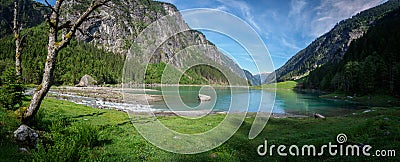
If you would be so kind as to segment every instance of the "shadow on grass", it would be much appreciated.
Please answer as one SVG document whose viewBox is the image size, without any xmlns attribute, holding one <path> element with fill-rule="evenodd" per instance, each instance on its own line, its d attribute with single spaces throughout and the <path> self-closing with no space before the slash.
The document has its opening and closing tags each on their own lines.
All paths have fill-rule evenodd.
<svg viewBox="0 0 400 162">
<path fill-rule="evenodd" d="M 107 112 L 94 112 L 96 113 L 87 114 L 79 115 L 71 117 L 67 117 L 70 118 L 78 118 L 90 116 L 97 116 L 105 114 Z"/>
</svg>

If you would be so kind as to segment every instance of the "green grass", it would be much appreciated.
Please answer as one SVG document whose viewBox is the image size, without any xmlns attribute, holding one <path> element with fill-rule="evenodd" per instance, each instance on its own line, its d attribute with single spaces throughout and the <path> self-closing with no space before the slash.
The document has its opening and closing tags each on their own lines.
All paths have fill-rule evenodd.
<svg viewBox="0 0 400 162">
<path fill-rule="evenodd" d="M 364 105 L 373 106 L 386 106 L 384 107 L 398 106 L 400 105 L 400 101 L 399 99 L 392 96 L 386 95 L 375 94 L 371 95 L 357 96 L 349 96 L 343 93 L 335 92 L 336 93 L 332 93 L 324 95 L 318 96 L 322 98 L 334 99 L 347 100 L 359 103 Z"/>
<path fill-rule="evenodd" d="M 252 88 L 259 89 L 270 89 L 274 88 L 279 89 L 294 89 L 296 86 L 298 82 L 294 81 L 284 81 L 286 82 L 282 82 L 266 84 L 259 86 L 255 86 Z"/>
<path fill-rule="evenodd" d="M 17 161 L 21 160 L 56 161 L 74 160 L 105 161 L 192 161 L 274 161 L 296 160 L 305 161 L 337 161 L 352 160 L 363 161 L 367 160 L 400 161 L 398 157 L 357 157 L 335 156 L 305 157 L 284 157 L 272 156 L 262 157 L 258 156 L 256 150 L 258 146 L 268 139 L 268 145 L 293 144 L 299 145 L 312 144 L 319 146 L 330 143 L 335 143 L 337 134 L 346 133 L 349 144 L 368 144 L 372 146 L 371 150 L 382 149 L 395 149 L 398 155 L 400 144 L 400 108 L 372 108 L 373 111 L 366 113 L 360 112 L 341 117 L 334 117 L 321 120 L 310 118 L 297 118 L 271 119 L 258 137 L 252 140 L 248 140 L 248 134 L 254 117 L 247 118 L 235 135 L 224 144 L 212 150 L 203 153 L 192 155 L 186 155 L 176 154 L 164 151 L 149 143 L 141 136 L 130 122 L 129 116 L 123 112 L 112 110 L 102 110 L 53 99 L 45 99 L 37 118 L 30 124 L 34 129 L 39 130 L 43 141 L 38 149 L 30 149 L 30 154 L 19 153 L 17 145 L 11 138 L 13 131 L 20 125 L 11 111 L 1 109 L 1 126 L 0 161 Z M 179 117 L 159 117 L 166 126 L 183 133 L 200 133 L 215 126 L 225 117 L 221 115 L 213 115 L 208 117 L 193 121 Z"/>
<path fill-rule="evenodd" d="M 386 95 L 376 94 L 360 96 L 354 96 L 348 97 L 345 93 L 335 92 L 319 96 L 320 98 L 333 99 L 342 100 L 346 100 L 359 103 L 363 105 L 369 106 L 388 107 L 396 106 L 400 106 L 400 101 L 399 99 L 392 96 Z M 257 89 L 268 89 L 289 90 L 294 90 L 296 86 L 299 82 L 302 82 L 302 80 L 297 80 L 299 81 L 290 81 L 280 82 L 276 83 L 266 84 L 259 86 L 252 87 L 252 88 Z"/>
</svg>

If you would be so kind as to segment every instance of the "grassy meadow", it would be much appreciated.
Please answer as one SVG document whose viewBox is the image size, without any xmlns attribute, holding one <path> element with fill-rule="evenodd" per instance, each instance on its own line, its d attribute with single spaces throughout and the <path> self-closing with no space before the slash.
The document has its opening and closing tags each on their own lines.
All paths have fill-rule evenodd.
<svg viewBox="0 0 400 162">
<path fill-rule="evenodd" d="M 283 160 L 318 161 L 357 160 L 361 161 L 372 160 L 399 161 L 398 155 L 394 157 L 369 157 L 331 156 L 326 154 L 322 156 L 293 156 L 279 157 L 275 151 L 274 156 L 259 156 L 256 148 L 267 140 L 269 145 L 303 145 L 310 144 L 321 146 L 330 142 L 335 143 L 337 134 L 344 133 L 348 136 L 348 144 L 368 144 L 372 146 L 371 152 L 377 149 L 399 150 L 400 142 L 400 108 L 372 108 L 370 112 L 364 113 L 362 111 L 346 116 L 328 118 L 324 120 L 311 118 L 289 118 L 271 119 L 259 136 L 252 140 L 248 140 L 248 134 L 254 117 L 250 116 L 246 118 L 239 130 L 224 144 L 212 150 L 203 153 L 192 155 L 186 155 L 171 153 L 158 148 L 145 140 L 137 131 L 131 123 L 128 114 L 120 111 L 97 109 L 64 101 L 47 98 L 43 103 L 38 116 L 29 124 L 34 129 L 39 131 L 41 141 L 36 149 L 31 148 L 26 152 L 21 152 L 12 137 L 12 133 L 20 124 L 13 112 L 1 108 L 0 119 L 0 131 L 1 135 L 0 148 L 0 161 L 122 161 L 248 161 Z M 223 119 L 225 115 L 210 115 L 187 124 L 188 119 L 172 116 L 159 118 L 167 127 L 183 133 L 196 133 L 211 129 Z"/>
</svg>

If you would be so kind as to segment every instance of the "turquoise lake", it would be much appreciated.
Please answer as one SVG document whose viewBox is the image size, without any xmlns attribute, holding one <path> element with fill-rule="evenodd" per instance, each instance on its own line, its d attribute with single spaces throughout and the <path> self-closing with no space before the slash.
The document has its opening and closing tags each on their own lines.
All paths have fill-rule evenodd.
<svg viewBox="0 0 400 162">
<path fill-rule="evenodd" d="M 260 111 L 265 112 L 269 112 L 272 108 L 272 113 L 278 113 L 283 114 L 285 113 L 303 115 L 311 115 L 314 113 L 319 113 L 328 116 L 334 116 L 348 114 L 353 112 L 358 109 L 361 109 L 361 106 L 357 104 L 345 101 L 324 99 L 317 97 L 321 94 L 313 93 L 302 93 L 287 89 L 282 89 L 276 90 L 276 95 L 274 98 L 274 91 L 270 90 L 260 90 L 243 88 L 213 87 L 213 91 L 209 86 L 201 91 L 201 86 L 171 86 L 167 87 L 151 87 L 159 91 L 146 92 L 149 94 L 163 95 L 165 101 L 153 102 L 149 104 L 153 105 L 155 109 L 170 110 L 169 107 L 175 110 L 195 110 L 212 109 L 212 111 L 228 111 L 230 107 L 232 111 L 241 111 L 256 112 Z M 201 102 L 198 99 L 199 90 L 201 94 L 212 96 L 212 101 L 203 101 L 204 103 L 200 106 L 199 106 Z M 213 92 L 215 90 L 215 96 L 213 96 Z M 182 101 L 183 105 L 179 102 Z"/>
</svg>

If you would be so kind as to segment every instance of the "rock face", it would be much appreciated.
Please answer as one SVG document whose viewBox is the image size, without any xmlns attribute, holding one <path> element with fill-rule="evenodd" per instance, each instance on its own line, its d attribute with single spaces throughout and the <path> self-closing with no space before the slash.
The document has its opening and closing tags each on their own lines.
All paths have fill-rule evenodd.
<svg viewBox="0 0 400 162">
<path fill-rule="evenodd" d="M 151 31 L 155 34 L 142 40 L 139 43 L 151 45 L 160 38 L 166 37 L 165 33 L 170 33 L 174 31 L 185 31 L 172 36 L 154 51 L 143 51 L 140 62 L 145 64 L 148 58 L 150 58 L 150 63 L 166 62 L 178 68 L 186 68 L 182 62 L 187 61 L 195 57 L 201 57 L 200 60 L 208 59 L 213 62 L 224 66 L 241 78 L 245 78 L 242 69 L 233 61 L 228 57 L 218 51 L 216 47 L 210 42 L 206 38 L 203 34 L 195 30 L 191 30 L 185 22 L 175 6 L 171 4 L 162 2 L 134 0 L 125 0 L 123 1 L 112 1 L 106 6 L 99 8 L 95 14 L 96 16 L 82 24 L 82 29 L 88 29 L 86 32 L 89 36 L 77 33 L 77 38 L 92 43 L 100 48 L 106 49 L 115 53 L 126 55 L 130 52 L 131 48 L 135 46 L 137 42 L 133 42 L 145 29 L 157 20 L 167 15 L 174 18 L 173 25 L 161 25 L 157 31 Z M 196 54 L 189 54 L 185 53 L 178 56 L 177 53 L 190 46 L 208 46 Z M 64 13 L 62 17 L 73 22 L 76 17 L 76 12 Z M 66 7 L 75 6 L 72 0 L 70 3 L 65 3 Z M 148 48 L 143 49 L 147 50 Z"/>
<path fill-rule="evenodd" d="M 31 146 L 31 147 L 36 145 L 36 142 L 39 136 L 38 135 L 35 130 L 34 130 L 28 126 L 23 124 L 15 131 L 14 132 L 14 136 L 19 143 L 26 146 Z"/>
<path fill-rule="evenodd" d="M 270 81 L 275 79 L 275 76 L 277 81 L 292 80 L 296 80 L 308 75 L 309 72 L 321 66 L 326 63 L 341 61 L 349 46 L 352 41 L 359 38 L 365 34 L 370 26 L 372 26 L 376 20 L 382 17 L 390 11 L 398 7 L 397 0 L 389 0 L 389 1 L 379 6 L 369 9 L 358 14 L 349 19 L 339 22 L 332 30 L 318 38 L 307 47 L 299 52 L 285 63 L 286 64 L 274 72 L 276 75 L 269 75 L 267 79 L 264 83 L 268 83 Z"/>
<path fill-rule="evenodd" d="M 98 83 L 97 82 L 94 78 L 87 74 L 83 76 L 80 80 L 80 82 L 75 86 L 80 87 L 87 87 L 94 86 Z"/>
</svg>

